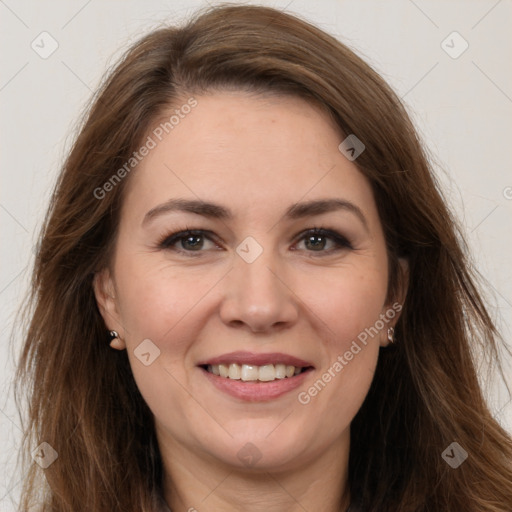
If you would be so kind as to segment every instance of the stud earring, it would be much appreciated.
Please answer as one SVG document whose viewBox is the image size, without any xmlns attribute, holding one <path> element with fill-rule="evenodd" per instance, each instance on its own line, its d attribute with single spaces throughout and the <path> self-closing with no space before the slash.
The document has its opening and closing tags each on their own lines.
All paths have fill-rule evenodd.
<svg viewBox="0 0 512 512">
<path fill-rule="evenodd" d="M 387 338 L 390 344 L 394 344 L 395 343 L 394 334 L 394 329 L 393 327 L 389 327 L 387 333 Z"/>
<path fill-rule="evenodd" d="M 116 330 L 112 330 L 109 332 L 110 340 L 110 346 L 113 348 L 118 349 L 122 349 L 121 339 L 118 334 Z"/>
</svg>

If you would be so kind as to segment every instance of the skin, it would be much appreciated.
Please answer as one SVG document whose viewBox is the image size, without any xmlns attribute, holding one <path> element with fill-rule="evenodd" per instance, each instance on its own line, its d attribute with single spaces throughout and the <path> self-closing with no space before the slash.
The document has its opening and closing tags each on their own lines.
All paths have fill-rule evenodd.
<svg viewBox="0 0 512 512">
<path fill-rule="evenodd" d="M 380 346 L 387 346 L 387 328 L 396 324 L 398 314 L 364 347 L 306 406 L 298 402 L 298 392 L 306 390 L 349 349 L 353 340 L 392 306 L 385 303 L 388 280 L 388 260 L 382 228 L 369 182 L 337 148 L 344 137 L 330 119 L 315 106 L 295 97 L 254 96 L 243 92 L 214 92 L 196 97 L 198 104 L 143 160 L 130 177 L 122 209 L 117 244 L 111 267 L 97 274 L 94 283 L 96 298 L 107 327 L 120 333 L 112 345 L 114 349 L 127 350 L 136 383 L 155 417 L 156 430 L 165 470 L 164 498 L 174 511 L 239 511 L 258 512 L 318 510 L 337 512 L 347 509 L 350 498 L 346 487 L 351 423 L 367 394 L 376 366 Z M 315 368 L 300 388 L 268 402 L 248 403 L 227 395 L 209 383 L 197 363 L 238 349 L 257 353 L 282 352 L 309 361 Z M 142 225 L 145 214 L 157 205 L 177 197 L 212 201 L 233 210 L 232 220 L 211 219 L 189 212 L 167 212 Z M 328 198 L 348 200 L 362 210 L 367 226 L 351 211 L 340 210 L 294 220 L 283 220 L 284 210 L 293 203 Z M 316 226 L 331 229 L 348 238 L 353 247 L 336 249 L 334 240 L 320 236 L 316 246 L 300 233 Z M 179 240 L 172 248 L 160 248 L 158 242 L 167 235 L 189 228 L 209 230 L 215 234 L 192 239 L 196 246 Z M 254 262 L 248 264 L 235 250 L 248 235 L 254 238 L 264 250 Z M 161 354 L 147 367 L 133 353 L 145 338 L 159 348 Z M 250 468 L 236 454 L 250 441 L 262 457 Z"/>
</svg>

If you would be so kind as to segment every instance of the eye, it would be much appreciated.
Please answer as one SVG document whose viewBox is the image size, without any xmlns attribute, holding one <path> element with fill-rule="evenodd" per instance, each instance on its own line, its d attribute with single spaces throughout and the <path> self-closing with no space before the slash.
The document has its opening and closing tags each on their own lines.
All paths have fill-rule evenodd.
<svg viewBox="0 0 512 512">
<path fill-rule="evenodd" d="M 300 234 L 299 241 L 303 240 L 307 249 L 313 249 L 309 252 L 331 253 L 343 249 L 352 249 L 352 246 L 347 239 L 336 231 L 323 228 L 318 228 L 316 227 Z M 334 247 L 329 250 L 324 250 L 329 239 Z"/>
<path fill-rule="evenodd" d="M 202 252 L 201 249 L 203 249 L 205 240 L 212 241 L 212 238 L 204 235 L 210 232 L 200 229 L 187 229 L 167 235 L 158 243 L 158 247 L 162 249 L 166 249 L 184 253 L 197 252 Z M 181 247 L 174 247 L 179 243 Z"/>
<path fill-rule="evenodd" d="M 219 245 L 215 243 L 216 237 L 212 232 L 200 229 L 188 229 L 182 230 L 165 236 L 158 244 L 158 248 L 166 250 L 170 250 L 193 257 L 199 256 L 205 247 L 205 240 L 213 244 L 213 249 L 218 249 Z M 317 253 L 321 256 L 342 250 L 353 249 L 351 243 L 341 234 L 333 230 L 316 227 L 303 232 L 298 236 L 296 246 L 299 242 L 304 241 L 307 252 L 313 252 Z M 326 250 L 325 249 L 329 241 L 331 242 L 331 248 Z"/>
</svg>

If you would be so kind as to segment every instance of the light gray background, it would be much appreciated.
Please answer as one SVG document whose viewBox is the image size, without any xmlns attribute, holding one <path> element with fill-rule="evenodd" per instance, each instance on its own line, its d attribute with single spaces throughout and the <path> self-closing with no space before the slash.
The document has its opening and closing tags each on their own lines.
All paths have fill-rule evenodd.
<svg viewBox="0 0 512 512">
<path fill-rule="evenodd" d="M 302 15 L 345 42 L 379 71 L 402 97 L 436 161 L 437 171 L 454 210 L 462 221 L 478 268 L 488 281 L 487 296 L 491 312 L 509 343 L 512 326 L 511 252 L 512 175 L 510 154 L 512 129 L 512 37 L 512 4 L 510 0 L 449 1 L 403 0 L 384 1 L 288 0 L 262 3 Z M 1 33 L 0 124 L 2 131 L 0 213 L 1 240 L 0 311 L 1 324 L 0 467 L 0 512 L 14 510 L 21 476 L 13 470 L 20 438 L 19 421 L 10 395 L 15 353 L 20 345 L 20 337 L 11 333 L 14 316 L 27 286 L 36 237 L 58 169 L 71 142 L 79 114 L 104 75 L 131 42 L 162 23 L 179 21 L 205 2 L 187 1 L 54 0 L 45 2 L 0 0 Z M 496 381 L 486 387 L 491 408 L 499 421 L 512 433 L 512 406 L 503 384 Z M 467 50 L 455 60 L 445 52 L 440 44 L 455 30 L 470 44 Z M 40 33 L 47 30 L 60 46 L 45 60 L 30 47 L 33 40 L 42 47 Z M 453 53 L 462 46 L 453 36 L 446 41 Z"/>
</svg>

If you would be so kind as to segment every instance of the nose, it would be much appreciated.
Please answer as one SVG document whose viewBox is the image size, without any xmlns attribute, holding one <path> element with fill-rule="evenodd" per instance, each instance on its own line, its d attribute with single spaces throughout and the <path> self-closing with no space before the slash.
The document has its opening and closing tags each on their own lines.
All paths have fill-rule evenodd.
<svg viewBox="0 0 512 512">
<path fill-rule="evenodd" d="M 294 293 L 287 281 L 284 266 L 277 261 L 277 257 L 269 250 L 264 250 L 260 256 L 250 264 L 236 254 L 233 267 L 226 277 L 224 287 L 225 292 L 220 310 L 220 315 L 223 322 L 230 327 L 244 328 L 253 332 L 271 332 L 289 327 L 296 322 L 299 314 L 298 302 Z"/>
</svg>

